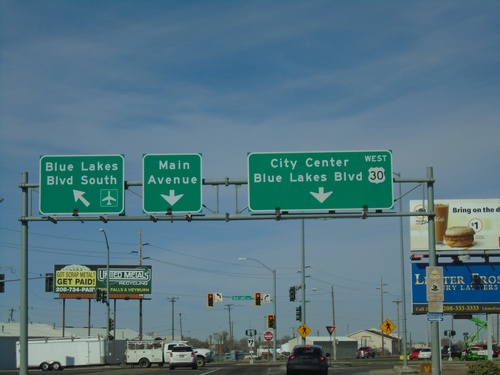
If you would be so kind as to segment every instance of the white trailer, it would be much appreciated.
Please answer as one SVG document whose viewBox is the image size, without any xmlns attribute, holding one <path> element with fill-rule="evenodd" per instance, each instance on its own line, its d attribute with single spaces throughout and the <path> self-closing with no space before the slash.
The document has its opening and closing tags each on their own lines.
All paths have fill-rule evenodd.
<svg viewBox="0 0 500 375">
<path fill-rule="evenodd" d="M 57 370 L 62 370 L 63 367 L 95 365 L 105 364 L 106 342 L 103 338 L 99 337 L 73 338 L 64 337 L 60 338 L 54 338 L 32 339 L 28 339 L 28 368 L 39 368 L 44 371 Z M 16 342 L 16 359 L 17 367 L 20 368 L 20 343 Z"/>
</svg>

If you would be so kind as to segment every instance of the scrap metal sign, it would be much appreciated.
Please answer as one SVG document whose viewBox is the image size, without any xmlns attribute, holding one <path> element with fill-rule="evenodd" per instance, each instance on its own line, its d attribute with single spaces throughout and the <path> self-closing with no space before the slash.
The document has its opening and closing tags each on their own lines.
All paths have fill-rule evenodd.
<svg viewBox="0 0 500 375">
<path fill-rule="evenodd" d="M 54 265 L 54 293 L 86 294 L 93 293 L 98 289 L 106 289 L 107 283 L 107 265 L 86 265 L 75 264 L 71 265 Z M 152 270 L 151 266 L 137 265 L 127 265 L 113 266 L 109 265 L 109 285 L 111 294 L 151 294 L 152 288 Z"/>
</svg>

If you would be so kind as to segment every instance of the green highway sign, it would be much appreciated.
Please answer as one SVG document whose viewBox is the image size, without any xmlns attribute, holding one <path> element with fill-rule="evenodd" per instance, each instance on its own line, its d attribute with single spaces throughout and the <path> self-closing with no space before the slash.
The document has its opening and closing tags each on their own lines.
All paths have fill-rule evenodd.
<svg viewBox="0 0 500 375">
<path fill-rule="evenodd" d="M 247 158 L 248 166 L 248 179 L 249 211 L 273 211 L 278 208 L 282 211 L 289 210 L 318 210 L 361 209 L 366 206 L 370 209 L 389 209 L 393 207 L 392 158 L 391 151 L 350 151 L 346 152 L 321 152 L 249 153 Z"/>
<path fill-rule="evenodd" d="M 40 189 L 39 210 L 41 214 L 120 214 L 124 212 L 124 156 L 118 155 L 100 155 L 52 156 L 46 155 L 40 157 Z"/>
<path fill-rule="evenodd" d="M 232 296 L 232 300 L 251 300 L 254 298 L 251 296 Z"/>
<path fill-rule="evenodd" d="M 146 213 L 166 213 L 170 210 L 173 212 L 200 212 L 202 209 L 202 159 L 201 154 L 195 153 L 190 154 L 147 154 L 143 155 L 143 211 Z"/>
</svg>

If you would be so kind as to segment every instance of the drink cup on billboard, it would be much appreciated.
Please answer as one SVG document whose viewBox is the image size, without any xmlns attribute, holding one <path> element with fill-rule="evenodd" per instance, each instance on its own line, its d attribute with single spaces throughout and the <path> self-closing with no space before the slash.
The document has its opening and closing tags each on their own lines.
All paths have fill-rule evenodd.
<svg viewBox="0 0 500 375">
<path fill-rule="evenodd" d="M 449 204 L 440 204 L 438 203 L 434 205 L 434 209 L 436 213 L 435 220 L 435 239 L 436 243 L 443 243 L 443 237 L 447 229 L 448 223 L 448 218 Z"/>
</svg>

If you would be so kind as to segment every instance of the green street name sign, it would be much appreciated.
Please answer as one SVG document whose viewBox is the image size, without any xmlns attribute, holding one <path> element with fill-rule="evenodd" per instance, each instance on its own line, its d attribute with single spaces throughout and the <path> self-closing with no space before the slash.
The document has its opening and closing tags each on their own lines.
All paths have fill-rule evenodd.
<svg viewBox="0 0 500 375">
<path fill-rule="evenodd" d="M 232 296 L 232 300 L 251 300 L 254 298 L 251 296 Z"/>
<path fill-rule="evenodd" d="M 41 214 L 81 214 L 120 214 L 124 212 L 124 155 L 93 155 L 59 156 L 40 156 L 40 189 L 39 210 Z"/>
<path fill-rule="evenodd" d="M 316 210 L 361 209 L 366 206 L 370 209 L 389 209 L 393 207 L 392 156 L 391 151 L 351 151 L 347 152 L 300 152 L 278 153 L 249 153 L 247 158 L 248 166 L 248 183 L 249 207 L 250 211 L 290 210 Z"/>
<path fill-rule="evenodd" d="M 166 213 L 170 210 L 173 212 L 200 212 L 202 209 L 202 160 L 201 154 L 195 153 L 191 154 L 147 154 L 143 155 L 143 211 L 146 213 Z"/>
</svg>

